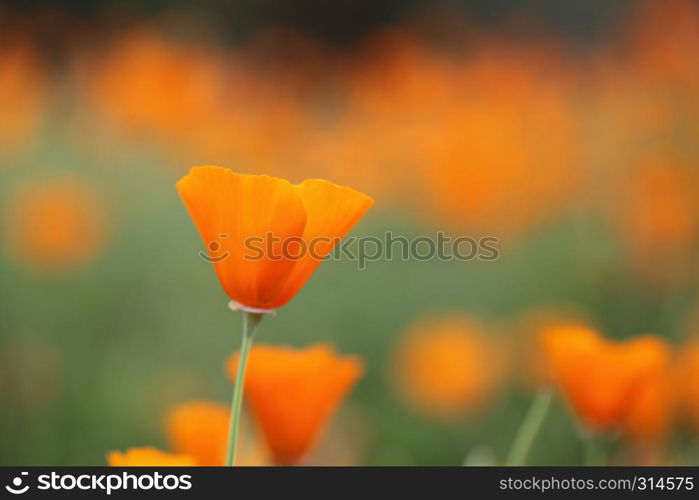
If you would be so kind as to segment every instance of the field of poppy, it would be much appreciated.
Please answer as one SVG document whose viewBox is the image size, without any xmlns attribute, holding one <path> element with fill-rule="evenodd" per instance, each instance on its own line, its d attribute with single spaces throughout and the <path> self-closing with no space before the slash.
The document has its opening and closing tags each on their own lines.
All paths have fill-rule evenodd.
<svg viewBox="0 0 699 500">
<path fill-rule="evenodd" d="M 699 58 L 699 4 L 691 0 L 590 2 L 504 2 L 491 10 L 474 0 L 439 2 L 416 0 L 384 8 L 362 1 L 309 15 L 267 12 L 250 0 L 231 12 L 216 2 L 96 2 L 0 2 L 0 465 L 518 465 L 699 464 Z M 468 245 L 490 239 L 491 258 L 443 256 L 431 251 L 439 233 Z M 336 253 L 345 237 L 356 237 L 348 251 L 373 256 L 361 262 Z M 264 251 L 250 259 L 252 239 Z"/>
</svg>

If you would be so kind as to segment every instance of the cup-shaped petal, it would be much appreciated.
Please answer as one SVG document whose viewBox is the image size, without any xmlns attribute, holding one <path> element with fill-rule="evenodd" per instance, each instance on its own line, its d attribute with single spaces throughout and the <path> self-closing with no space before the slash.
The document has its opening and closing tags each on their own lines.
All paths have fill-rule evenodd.
<svg viewBox="0 0 699 500">
<path fill-rule="evenodd" d="M 262 175 L 241 175 L 220 167 L 204 166 L 194 168 L 178 182 L 177 189 L 198 229 L 207 250 L 206 259 L 212 262 L 224 290 L 231 299 L 245 307 L 261 309 L 271 309 L 284 305 L 299 291 L 316 268 L 373 203 L 371 198 L 357 191 L 321 180 L 308 180 L 294 186 L 286 180 Z"/>
<path fill-rule="evenodd" d="M 670 356 L 669 349 L 663 340 L 651 335 L 642 335 L 623 342 L 611 341 L 603 338 L 595 331 L 577 326 L 556 326 L 543 332 L 541 338 L 544 351 L 553 379 L 557 383 L 580 418 L 589 426 L 597 430 L 624 430 L 628 422 L 633 408 L 637 407 L 647 388 L 667 366 Z"/>
<path fill-rule="evenodd" d="M 293 269 L 295 261 L 278 257 L 281 252 L 277 246 L 288 239 L 301 237 L 306 224 L 306 213 L 293 185 L 282 179 L 261 175 L 241 175 L 219 167 L 206 166 L 193 168 L 177 185 L 178 191 L 198 229 L 223 288 L 233 300 L 250 307 L 267 308 L 275 307 L 275 300 Z M 257 255 L 253 250 L 257 244 L 264 250 Z"/>
<path fill-rule="evenodd" d="M 360 359 L 352 356 L 339 356 L 327 344 L 320 344 L 301 349 L 262 345 L 257 344 L 251 351 L 245 383 L 245 396 L 247 403 L 275 461 L 280 464 L 295 464 L 302 460 L 323 431 L 332 415 L 363 372 L 363 364 Z M 231 378 L 235 378 L 238 359 L 237 353 L 231 359 L 228 367 Z"/>
<path fill-rule="evenodd" d="M 324 258 L 327 257 L 340 240 L 344 237 L 374 203 L 372 198 L 356 190 L 318 179 L 309 179 L 297 186 L 297 191 L 303 203 L 307 216 L 307 221 L 303 236 L 305 248 L 302 256 L 297 262 L 279 297 L 279 305 L 286 303 L 301 289 Z"/>
<path fill-rule="evenodd" d="M 172 448 L 175 452 L 193 457 L 199 466 L 220 466 L 224 464 L 229 428 L 230 411 L 227 406 L 218 403 L 205 401 L 193 401 L 178 405 L 170 410 L 166 418 L 166 429 Z"/>
</svg>

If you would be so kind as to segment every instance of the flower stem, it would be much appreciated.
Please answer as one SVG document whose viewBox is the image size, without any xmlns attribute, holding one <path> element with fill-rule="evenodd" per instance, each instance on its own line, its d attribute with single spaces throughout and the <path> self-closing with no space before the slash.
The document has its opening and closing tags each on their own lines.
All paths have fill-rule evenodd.
<svg viewBox="0 0 699 500">
<path fill-rule="evenodd" d="M 587 432 L 583 437 L 585 453 L 585 466 L 602 466 L 607 464 L 607 455 L 606 444 L 601 437 L 591 432 Z"/>
<path fill-rule="evenodd" d="M 512 466 L 519 466 L 524 465 L 533 444 L 542 426 L 551 404 L 553 392 L 550 388 L 545 388 L 540 390 L 531 405 L 520 427 L 514 440 L 507 458 L 506 464 Z"/>
<path fill-rule="evenodd" d="M 231 410 L 230 423 L 230 428 L 227 453 L 225 466 L 231 466 L 235 465 L 236 452 L 239 430 L 244 387 L 244 381 L 249 352 L 252 345 L 254 335 L 263 314 L 243 312 L 243 333 L 234 388 Z"/>
</svg>

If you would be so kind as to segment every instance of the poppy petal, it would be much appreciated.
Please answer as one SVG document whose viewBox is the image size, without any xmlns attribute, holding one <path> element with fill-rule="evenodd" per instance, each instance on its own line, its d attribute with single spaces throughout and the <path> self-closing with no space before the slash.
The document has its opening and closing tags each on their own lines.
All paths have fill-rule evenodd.
<svg viewBox="0 0 699 500">
<path fill-rule="evenodd" d="M 271 308 L 277 305 L 275 300 L 294 268 L 296 261 L 284 257 L 281 247 L 288 240 L 302 237 L 306 223 L 306 211 L 295 187 L 286 180 L 263 175 L 250 175 L 236 174 L 227 169 L 214 166 L 193 167 L 177 184 L 177 188 L 207 248 L 208 259 L 212 262 L 223 288 L 233 300 L 250 307 Z"/>
<path fill-rule="evenodd" d="M 130 448 L 125 452 L 113 451 L 107 454 L 107 462 L 109 466 L 124 467 L 144 466 L 149 467 L 192 466 L 196 465 L 193 458 L 186 455 L 172 454 L 150 447 L 143 447 L 139 448 Z"/>
<path fill-rule="evenodd" d="M 199 466 L 220 466 L 224 464 L 229 428 L 230 411 L 227 406 L 212 402 L 202 401 L 194 401 L 178 405 L 169 411 L 166 420 L 167 433 L 173 449 L 178 453 L 193 457 Z"/>
<path fill-rule="evenodd" d="M 328 344 L 319 344 L 302 349 L 258 344 L 252 347 L 245 384 L 246 400 L 275 461 L 280 464 L 294 464 L 301 461 L 321 434 L 334 412 L 363 372 L 363 362 L 355 356 L 339 356 Z M 228 371 L 231 379 L 235 379 L 238 357 L 237 352 L 228 363 Z"/>
<path fill-rule="evenodd" d="M 306 210 L 307 220 L 303 236 L 306 247 L 303 257 L 298 260 L 275 306 L 275 308 L 289 301 L 303 286 L 321 262 L 332 250 L 335 246 L 351 229 L 374 203 L 373 199 L 360 192 L 345 186 L 339 186 L 321 179 L 309 179 L 295 186 Z"/>
</svg>

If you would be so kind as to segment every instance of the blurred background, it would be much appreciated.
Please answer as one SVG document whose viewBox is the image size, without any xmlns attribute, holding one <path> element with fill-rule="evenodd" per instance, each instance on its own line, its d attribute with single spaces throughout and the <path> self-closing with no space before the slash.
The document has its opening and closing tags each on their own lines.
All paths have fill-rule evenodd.
<svg viewBox="0 0 699 500">
<path fill-rule="evenodd" d="M 696 344 L 699 237 L 699 5 L 694 1 L 406 0 L 317 2 L 312 0 L 94 1 L 0 1 L 0 464 L 5 465 L 102 465 L 106 451 L 142 445 L 167 446 L 162 419 L 172 405 L 198 398 L 229 403 L 232 388 L 224 373 L 224 359 L 240 345 L 240 318 L 226 309 L 227 301 L 209 265 L 196 255 L 203 247 L 173 185 L 194 164 L 218 164 L 240 172 L 273 174 L 296 182 L 315 176 L 361 189 L 377 202 L 353 235 L 435 235 L 499 237 L 500 259 L 490 262 L 380 260 L 359 271 L 354 261 L 325 262 L 295 299 L 261 327 L 260 342 L 301 346 L 328 340 L 341 352 L 365 359 L 366 374 L 342 407 L 308 463 L 386 465 L 458 465 L 468 456 L 502 461 L 540 380 L 533 330 L 552 321 L 584 321 L 615 339 L 651 332 L 666 338 L 679 359 Z M 652 440 L 620 442 L 616 460 L 626 463 L 698 463 L 699 355 L 672 397 L 670 420 Z M 559 398 L 531 457 L 534 464 L 579 464 L 583 453 L 574 419 Z"/>
</svg>

